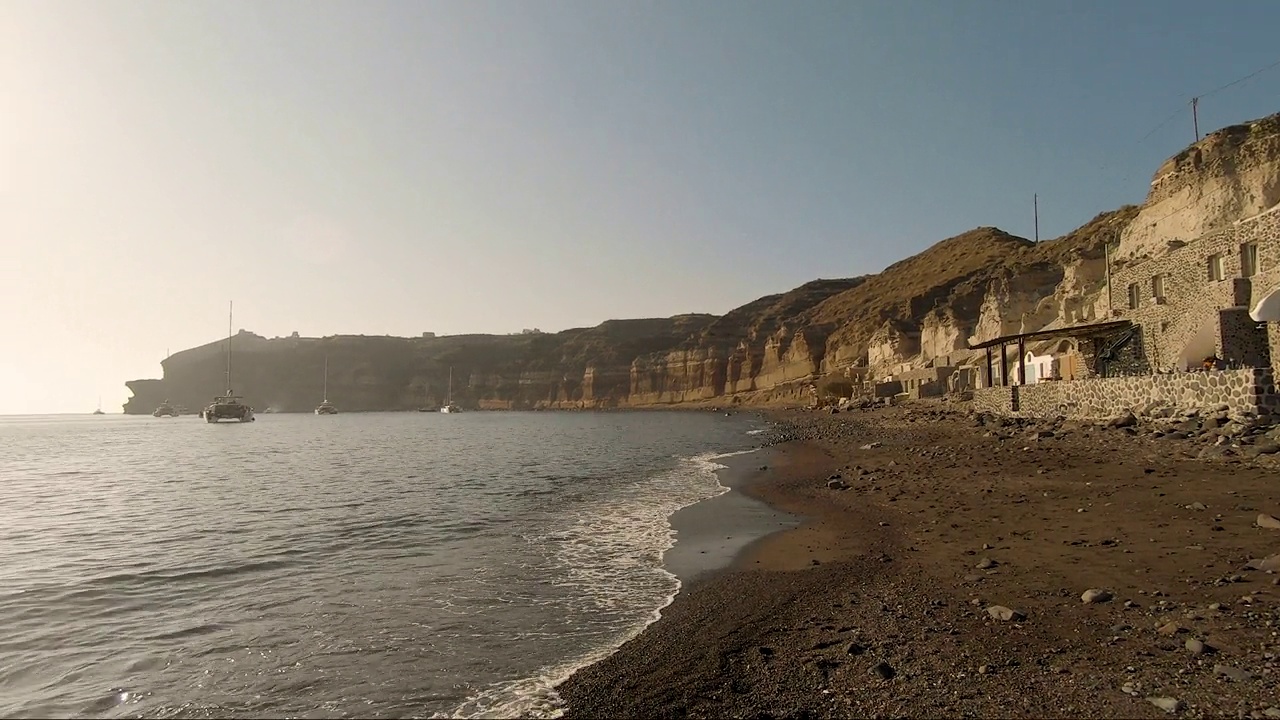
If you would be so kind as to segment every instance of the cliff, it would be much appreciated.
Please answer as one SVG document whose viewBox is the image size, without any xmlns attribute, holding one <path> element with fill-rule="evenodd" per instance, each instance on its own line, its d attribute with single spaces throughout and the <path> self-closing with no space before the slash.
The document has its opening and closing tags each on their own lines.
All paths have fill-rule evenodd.
<svg viewBox="0 0 1280 720">
<path fill-rule="evenodd" d="M 1106 283 L 1108 244 L 1113 250 L 1113 270 L 1128 259 L 1163 253 L 1172 239 L 1187 239 L 1280 203 L 1280 114 L 1215 132 L 1166 161 L 1155 175 L 1145 204 L 1105 212 L 1065 236 L 1036 244 L 993 227 L 977 228 L 942 241 L 875 274 L 856 278 L 815 280 L 785 293 L 763 297 L 722 315 L 684 315 L 661 319 L 611 320 L 593 328 L 502 336 L 474 335 L 421 338 L 348 336 L 267 339 L 243 331 L 233 339 L 234 388 L 259 410 L 308 411 L 322 399 L 324 357 L 329 356 L 330 399 L 344 411 L 409 409 L 442 401 L 450 368 L 454 371 L 454 400 L 465 407 L 497 409 L 618 407 L 695 402 L 803 401 L 807 386 L 821 375 L 840 374 L 881 379 L 930 364 L 962 364 L 975 359 L 967 344 L 1003 335 L 1106 319 L 1112 309 Z M 222 391 L 226 339 L 174 354 L 163 363 L 164 378 L 127 382 L 134 395 L 124 410 L 131 413 L 149 412 L 165 398 L 194 409 Z"/>
</svg>

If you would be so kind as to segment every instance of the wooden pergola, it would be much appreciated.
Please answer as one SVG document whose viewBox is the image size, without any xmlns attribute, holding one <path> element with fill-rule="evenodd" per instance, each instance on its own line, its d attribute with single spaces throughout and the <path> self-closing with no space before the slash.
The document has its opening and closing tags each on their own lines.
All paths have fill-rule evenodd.
<svg viewBox="0 0 1280 720">
<path fill-rule="evenodd" d="M 1025 342 L 1043 339 L 1070 338 L 1077 339 L 1104 336 L 1131 327 L 1133 323 L 1129 320 L 1116 320 L 1104 322 L 1060 328 L 1049 329 L 1028 333 L 998 337 L 980 343 L 967 345 L 970 350 L 986 349 L 986 387 L 992 387 L 994 383 L 992 366 L 993 358 L 993 348 L 999 345 L 1000 351 L 1002 386 L 1009 386 L 1007 354 L 1007 345 L 1016 344 L 1018 351 L 1018 385 L 1025 384 Z"/>
</svg>

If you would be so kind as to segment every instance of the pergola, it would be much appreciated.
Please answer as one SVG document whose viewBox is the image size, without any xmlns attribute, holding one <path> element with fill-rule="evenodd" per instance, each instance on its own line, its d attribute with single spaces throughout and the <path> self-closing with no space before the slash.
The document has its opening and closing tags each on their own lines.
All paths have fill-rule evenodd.
<svg viewBox="0 0 1280 720">
<path fill-rule="evenodd" d="M 968 346 L 970 350 L 986 349 L 986 379 L 987 387 L 993 386 L 993 348 L 999 346 L 1002 371 L 1002 386 L 1009 385 L 1007 354 L 1007 345 L 1016 344 L 1018 351 L 1018 385 L 1025 384 L 1025 343 L 1029 340 L 1064 338 L 1078 339 L 1105 336 L 1132 326 L 1131 320 L 1116 320 L 1104 322 L 1060 328 L 1049 329 L 1028 333 L 999 337 Z"/>
</svg>

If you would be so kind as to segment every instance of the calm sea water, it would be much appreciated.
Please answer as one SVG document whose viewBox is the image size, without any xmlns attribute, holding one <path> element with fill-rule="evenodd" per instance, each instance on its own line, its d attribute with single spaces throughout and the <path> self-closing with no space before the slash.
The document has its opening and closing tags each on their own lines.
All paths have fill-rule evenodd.
<svg viewBox="0 0 1280 720">
<path fill-rule="evenodd" d="M 410 717 L 551 715 L 557 710 L 553 686 L 578 667 L 603 657 L 653 620 L 680 583 L 661 568 L 661 555 L 671 545 L 670 512 L 723 491 L 714 474 L 713 455 L 751 448 L 761 421 L 742 415 L 655 413 L 538 413 L 263 415 L 253 424 L 208 425 L 196 418 L 82 417 L 0 417 L 0 716 L 297 717 Z"/>
</svg>

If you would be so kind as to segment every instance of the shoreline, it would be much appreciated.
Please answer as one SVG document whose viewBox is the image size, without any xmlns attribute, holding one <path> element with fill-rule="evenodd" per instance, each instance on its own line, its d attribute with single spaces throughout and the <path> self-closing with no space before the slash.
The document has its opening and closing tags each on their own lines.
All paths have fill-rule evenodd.
<svg viewBox="0 0 1280 720">
<path fill-rule="evenodd" d="M 686 592 L 696 584 L 736 566 L 744 552 L 766 537 L 796 526 L 801 519 L 776 509 L 747 491 L 766 472 L 759 469 L 761 465 L 768 466 L 775 461 L 776 454 L 770 446 L 764 446 L 714 458 L 710 461 L 722 466 L 714 471 L 721 486 L 727 488 L 724 492 L 677 510 L 667 519 L 676 533 L 674 545 L 664 553 L 662 567 L 677 577 L 680 584 L 677 594 Z"/>
<path fill-rule="evenodd" d="M 744 545 L 729 566 L 684 585 L 657 620 L 610 656 L 578 671 L 557 687 L 568 717 L 828 717 L 912 715 L 1167 717 L 1165 706 L 1197 716 L 1271 717 L 1280 712 L 1279 590 L 1275 575 L 1241 569 L 1245 560 L 1280 551 L 1280 532 L 1253 525 L 1258 512 L 1280 514 L 1271 472 L 1247 465 L 1191 460 L 1195 448 L 1082 423 L 994 420 L 925 406 L 825 415 L 795 412 L 772 414 L 790 426 L 767 452 L 769 470 L 739 481 L 741 493 L 801 521 Z M 1082 593 L 1095 587 L 1112 593 L 1110 602 L 1082 603 Z M 829 489 L 825 479 L 838 471 L 848 489 Z M 1001 620 L 995 605 L 1010 608 L 1013 620 Z"/>
</svg>

